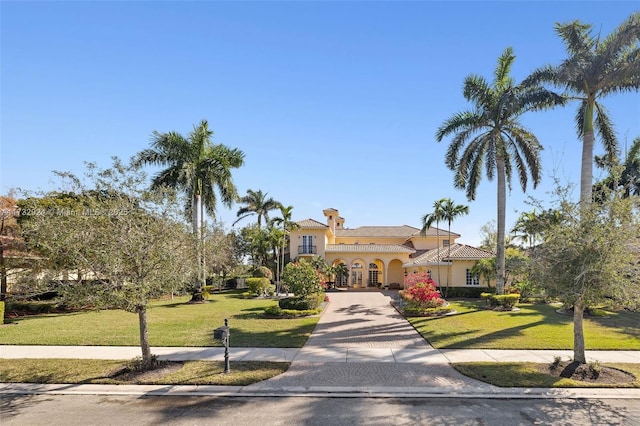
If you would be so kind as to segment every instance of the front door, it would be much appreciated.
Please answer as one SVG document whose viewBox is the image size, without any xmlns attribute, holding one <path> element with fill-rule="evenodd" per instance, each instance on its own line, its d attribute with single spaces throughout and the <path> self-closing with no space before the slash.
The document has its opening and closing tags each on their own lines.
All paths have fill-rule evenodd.
<svg viewBox="0 0 640 426">
<path fill-rule="evenodd" d="M 375 263 L 371 263 L 370 265 L 369 263 L 368 280 L 368 285 L 371 286 L 377 286 L 378 284 L 379 272 L 378 267 Z"/>
</svg>

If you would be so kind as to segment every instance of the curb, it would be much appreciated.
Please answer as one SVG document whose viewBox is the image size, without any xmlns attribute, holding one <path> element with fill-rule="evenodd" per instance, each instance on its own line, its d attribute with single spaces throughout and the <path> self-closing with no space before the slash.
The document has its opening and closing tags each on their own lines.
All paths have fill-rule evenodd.
<svg viewBox="0 0 640 426">
<path fill-rule="evenodd" d="M 0 383 L 0 395 L 33 395 L 40 394 L 63 395 L 111 395 L 134 396 L 177 396 L 200 397 L 302 397 L 325 398 L 415 398 L 482 399 L 640 399 L 640 389 L 578 388 L 498 388 L 490 389 L 473 387 L 456 389 L 431 387 L 417 388 L 353 387 L 291 387 L 256 389 L 241 386 L 183 385 L 138 385 L 46 384 Z"/>
</svg>

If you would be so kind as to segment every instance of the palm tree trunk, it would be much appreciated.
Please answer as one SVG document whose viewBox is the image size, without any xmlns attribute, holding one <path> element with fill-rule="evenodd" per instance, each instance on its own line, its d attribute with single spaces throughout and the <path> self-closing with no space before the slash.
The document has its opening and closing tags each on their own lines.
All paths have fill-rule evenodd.
<svg viewBox="0 0 640 426">
<path fill-rule="evenodd" d="M 573 361 L 582 364 L 586 364 L 585 347 L 585 341 L 584 337 L 583 324 L 584 306 L 581 299 L 574 304 L 574 313 L 573 317 L 574 327 L 574 354 Z"/>
<path fill-rule="evenodd" d="M 497 276 L 496 277 L 496 294 L 504 294 L 505 286 L 504 278 L 505 274 L 505 219 L 506 201 L 505 166 L 504 159 L 498 157 L 497 162 L 497 238 L 496 261 Z"/>
<path fill-rule="evenodd" d="M 143 363 L 147 364 L 151 362 L 151 354 L 149 342 L 148 337 L 148 331 L 146 311 L 146 306 L 140 306 L 135 310 L 137 310 L 139 321 L 140 344 L 141 346 Z"/>
<path fill-rule="evenodd" d="M 437 244 L 437 267 L 438 285 L 442 291 L 441 285 L 440 266 L 440 253 L 439 226 L 439 221 L 436 220 L 436 224 Z"/>
<path fill-rule="evenodd" d="M 204 213 L 204 203 L 200 202 L 200 244 L 201 272 L 202 274 L 200 278 L 201 282 L 201 288 L 206 286 L 206 280 L 207 276 L 206 269 L 205 243 L 206 233 L 206 225 Z"/>
<path fill-rule="evenodd" d="M 583 133 L 583 141 L 581 165 L 580 192 L 580 201 L 582 205 L 586 205 L 592 202 L 593 167 L 594 134 L 593 125 L 593 119 L 594 101 L 588 100 L 585 110 Z"/>
<path fill-rule="evenodd" d="M 202 290 L 202 279 L 203 275 L 202 264 L 202 240 L 201 236 L 202 232 L 200 215 L 202 204 L 201 195 L 195 190 L 192 201 L 192 221 L 193 233 L 195 241 L 196 250 L 197 276 L 191 302 L 203 301 Z"/>
<path fill-rule="evenodd" d="M 448 260 L 447 267 L 447 278 L 446 289 L 446 293 L 445 297 L 448 297 L 448 293 L 450 281 L 450 276 L 452 272 L 451 266 L 450 251 L 451 246 L 450 231 L 451 220 L 449 220 L 448 223 L 448 245 L 447 256 Z"/>
</svg>

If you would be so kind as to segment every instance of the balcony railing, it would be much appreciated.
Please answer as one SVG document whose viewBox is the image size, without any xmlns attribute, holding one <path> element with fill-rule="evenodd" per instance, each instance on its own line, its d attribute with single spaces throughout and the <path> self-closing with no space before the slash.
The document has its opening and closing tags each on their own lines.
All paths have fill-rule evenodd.
<svg viewBox="0 0 640 426">
<path fill-rule="evenodd" d="M 313 255 L 317 254 L 317 246 L 298 246 L 298 255 Z"/>
</svg>

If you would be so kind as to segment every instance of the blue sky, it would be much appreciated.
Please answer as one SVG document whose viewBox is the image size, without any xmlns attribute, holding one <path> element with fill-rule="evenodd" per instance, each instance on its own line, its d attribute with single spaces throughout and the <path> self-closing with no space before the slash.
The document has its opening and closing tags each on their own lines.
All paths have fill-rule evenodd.
<svg viewBox="0 0 640 426">
<path fill-rule="evenodd" d="M 111 155 L 127 158 L 148 146 L 152 130 L 187 133 L 203 118 L 215 132 L 214 141 L 244 150 L 246 165 L 233 174 L 240 193 L 260 189 L 293 209 L 294 219 L 323 219 L 322 208 L 337 208 L 348 226 L 408 224 L 419 228 L 421 215 L 431 211 L 434 200 L 447 197 L 470 207 L 470 215 L 454 222 L 452 230 L 462 234 L 461 243 L 478 244 L 480 227 L 496 217 L 496 182 L 482 179 L 476 201 L 468 202 L 463 191 L 453 188 L 452 174 L 443 163 L 448 141 L 435 142 L 436 128 L 449 116 L 468 107 L 461 90 L 464 77 L 473 73 L 491 78 L 497 58 L 510 45 L 517 56 L 512 74 L 518 82 L 539 65 L 560 63 L 566 51 L 553 29 L 554 23 L 580 19 L 607 34 L 640 7 L 637 1 L 468 2 L 0 2 L 1 33 L 0 194 L 15 188 L 50 190 L 54 184 L 52 170 L 82 172 L 84 160 L 108 167 Z M 507 227 L 511 227 L 520 212 L 532 210 L 524 201 L 529 196 L 545 200 L 553 186 L 553 175 L 565 183 L 579 182 L 580 145 L 573 121 L 575 103 L 566 108 L 524 116 L 523 121 L 543 143 L 543 182 L 535 191 L 530 187 L 525 195 L 515 181 L 507 203 Z M 640 94 L 630 93 L 605 98 L 623 148 L 640 134 Z M 217 218 L 230 228 L 238 205 L 229 210 L 220 205 Z"/>
</svg>

